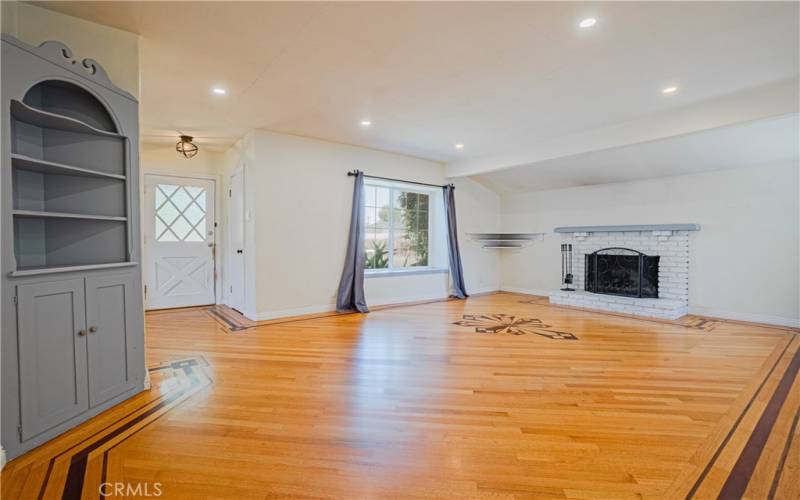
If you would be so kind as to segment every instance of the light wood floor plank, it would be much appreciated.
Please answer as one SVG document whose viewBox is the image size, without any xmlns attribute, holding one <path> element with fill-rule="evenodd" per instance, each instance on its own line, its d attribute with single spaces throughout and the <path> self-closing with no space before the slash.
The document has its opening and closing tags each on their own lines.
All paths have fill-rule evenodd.
<svg viewBox="0 0 800 500">
<path fill-rule="evenodd" d="M 116 433 L 89 455 L 82 485 L 84 498 L 94 498 L 99 481 L 160 484 L 164 498 L 684 498 L 696 483 L 696 498 L 713 497 L 719 492 L 788 370 L 800 342 L 797 331 L 693 317 L 677 322 L 653 321 L 550 306 L 542 298 L 507 293 L 379 310 L 366 315 L 334 315 L 257 325 L 238 320 L 235 311 L 219 307 L 216 316 L 203 307 L 147 314 L 147 356 L 153 389 L 10 463 L 3 472 L 2 498 L 22 498 L 41 487 L 53 457 L 45 498 L 59 498 L 67 480 L 71 457 L 108 433 Z M 795 422 L 800 381 L 795 379 L 746 488 L 753 499 L 773 490 L 776 498 L 796 498 L 799 444 Z M 191 376 L 172 363 L 191 363 Z"/>
</svg>

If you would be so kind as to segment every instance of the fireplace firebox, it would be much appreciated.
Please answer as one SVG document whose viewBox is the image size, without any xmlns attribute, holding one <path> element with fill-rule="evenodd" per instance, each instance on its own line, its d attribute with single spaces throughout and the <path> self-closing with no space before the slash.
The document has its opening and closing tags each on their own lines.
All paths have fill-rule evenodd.
<svg viewBox="0 0 800 500">
<path fill-rule="evenodd" d="M 650 256 L 632 249 L 615 247 L 602 249 L 590 254 L 585 254 L 585 290 L 594 293 L 644 298 L 658 298 L 658 278 L 659 256 Z"/>
</svg>

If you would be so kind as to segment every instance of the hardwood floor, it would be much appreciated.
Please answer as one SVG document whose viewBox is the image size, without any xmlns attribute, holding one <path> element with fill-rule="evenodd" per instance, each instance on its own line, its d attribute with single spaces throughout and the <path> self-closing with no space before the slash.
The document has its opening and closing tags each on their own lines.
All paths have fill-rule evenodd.
<svg viewBox="0 0 800 500">
<path fill-rule="evenodd" d="M 192 309 L 147 314 L 147 343 L 152 389 L 8 464 L 2 473 L 2 498 L 98 498 L 101 482 L 109 496 L 143 497 L 157 488 L 163 498 L 274 498 L 279 497 L 398 498 L 777 498 L 800 499 L 800 438 L 798 434 L 800 335 L 792 330 L 689 317 L 681 322 L 650 321 L 554 307 L 532 296 L 497 294 L 473 298 L 386 309 L 363 315 L 342 315 L 260 326 L 231 324 L 223 318 L 231 311 Z M 135 489 L 112 495 L 115 482 Z"/>
</svg>

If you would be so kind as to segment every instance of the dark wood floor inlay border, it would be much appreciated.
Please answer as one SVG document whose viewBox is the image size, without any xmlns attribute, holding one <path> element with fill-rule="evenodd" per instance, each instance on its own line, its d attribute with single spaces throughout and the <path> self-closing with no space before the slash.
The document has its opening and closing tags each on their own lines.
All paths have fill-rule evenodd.
<svg viewBox="0 0 800 500">
<path fill-rule="evenodd" d="M 121 436 L 122 438 L 108 447 L 103 453 L 101 475 L 101 482 L 105 482 L 107 476 L 108 452 L 152 423 L 186 399 L 212 383 L 211 379 L 206 369 L 209 365 L 201 355 L 160 364 L 147 370 L 152 373 L 164 373 L 164 381 L 170 378 L 176 381 L 173 387 L 145 401 L 135 409 L 91 435 L 79 443 L 50 458 L 44 478 L 39 490 L 38 499 L 53 498 L 58 495 L 64 500 L 79 500 L 84 492 L 87 467 L 91 454 Z M 51 490 L 58 486 L 49 484 L 58 459 L 69 455 L 69 464 L 63 489 L 59 492 Z M 99 484 L 93 484 L 92 487 L 99 488 Z"/>
<path fill-rule="evenodd" d="M 800 350 L 797 350 L 770 399 L 731 472 L 723 486 L 719 498 L 741 498 L 744 494 L 780 412 L 788 396 L 800 368 Z"/>
<path fill-rule="evenodd" d="M 226 329 L 232 332 L 238 332 L 256 327 L 256 323 L 249 320 L 236 311 L 226 306 L 217 305 L 206 309 L 207 313 L 218 322 L 224 325 Z"/>
<path fill-rule="evenodd" d="M 789 453 L 793 444 L 794 440 L 797 436 L 798 428 L 798 423 L 800 420 L 800 407 L 795 412 L 795 413 L 781 456 L 779 463 L 773 478 L 769 493 L 767 498 L 771 500 L 775 498 L 778 487 L 780 483 L 786 462 L 789 457 Z"/>
<path fill-rule="evenodd" d="M 781 350 L 780 354 L 776 359 L 750 398 L 748 402 L 742 410 L 722 441 L 719 445 L 710 459 L 706 464 L 703 470 L 697 478 L 692 487 L 686 495 L 687 500 L 692 499 L 700 488 L 719 457 L 739 427 L 740 423 L 751 408 L 753 403 L 758 395 L 759 395 L 788 350 L 793 340 L 793 336 L 790 335 Z M 750 478 L 748 476 L 748 483 Z"/>
</svg>

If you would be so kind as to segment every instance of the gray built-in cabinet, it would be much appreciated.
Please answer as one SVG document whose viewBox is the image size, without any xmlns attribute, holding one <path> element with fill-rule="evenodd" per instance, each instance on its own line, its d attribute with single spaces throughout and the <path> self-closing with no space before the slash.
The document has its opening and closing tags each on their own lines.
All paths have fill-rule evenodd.
<svg viewBox="0 0 800 500">
<path fill-rule="evenodd" d="M 2 38 L 2 175 L 0 179 L 2 253 L 2 446 L 11 459 L 143 390 L 145 381 L 142 287 L 139 260 L 138 104 L 132 96 L 112 84 L 100 65 L 91 59 L 75 57 L 69 48 L 55 41 L 33 47 L 4 34 Z"/>
</svg>

